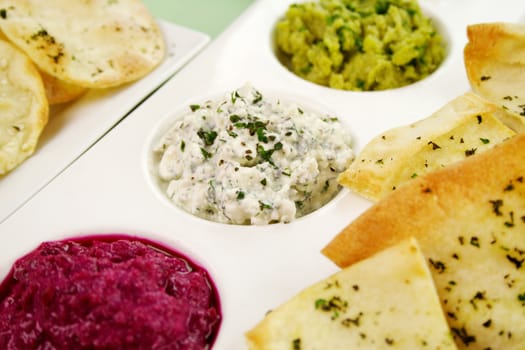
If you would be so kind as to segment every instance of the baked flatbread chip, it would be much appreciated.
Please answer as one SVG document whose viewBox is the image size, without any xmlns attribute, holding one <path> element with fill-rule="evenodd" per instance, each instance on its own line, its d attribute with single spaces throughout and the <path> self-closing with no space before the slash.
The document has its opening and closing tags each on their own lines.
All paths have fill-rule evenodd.
<svg viewBox="0 0 525 350">
<path fill-rule="evenodd" d="M 49 110 L 41 77 L 31 61 L 27 56 L 8 42 L 0 40 L 0 175 L 4 175 L 29 157 L 34 151 L 41 133 L 47 123 Z"/>
<path fill-rule="evenodd" d="M 494 23 L 481 23 L 467 26 L 468 42 L 464 49 L 464 62 L 468 79 L 473 90 L 481 95 L 497 104 L 502 106 L 518 116 L 525 117 L 525 24 L 498 22 Z"/>
<path fill-rule="evenodd" d="M 323 249 L 323 253 L 338 265 L 344 267 L 366 258 L 409 237 L 416 237 L 429 265 L 449 324 L 460 349 L 491 349 L 522 350 L 525 342 L 525 134 L 519 134 L 489 150 L 428 174 L 404 185 L 371 207 L 350 224 Z"/>
<path fill-rule="evenodd" d="M 59 0 L 42 1 L 38 0 L 0 0 L 0 27 L 9 40 L 18 46 L 38 65 L 39 69 L 63 82 L 87 88 L 106 88 L 120 85 L 137 79 L 147 74 L 162 61 L 165 51 L 164 39 L 157 24 L 140 0 L 120 0 L 116 1 L 100 0 L 81 1 Z"/>
<path fill-rule="evenodd" d="M 428 268 L 415 239 L 409 239 L 345 269 L 307 288 L 290 300 L 271 312 L 254 328 L 246 334 L 251 350 L 282 350 L 299 349 L 303 350 L 326 349 L 334 350 L 359 349 L 456 349 L 447 324 Z"/>
<path fill-rule="evenodd" d="M 368 143 L 347 170 L 340 174 L 338 180 L 340 184 L 373 201 L 379 200 L 403 184 L 417 177 L 488 149 L 517 133 L 502 122 L 511 117 L 506 111 L 473 93 L 469 92 L 452 100 L 430 116 L 414 123 L 389 130 L 377 136 Z"/>
</svg>

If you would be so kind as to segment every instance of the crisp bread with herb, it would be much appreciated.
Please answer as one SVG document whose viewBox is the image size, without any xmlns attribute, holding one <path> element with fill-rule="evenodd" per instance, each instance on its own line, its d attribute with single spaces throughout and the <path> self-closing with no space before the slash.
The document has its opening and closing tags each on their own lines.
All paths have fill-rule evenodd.
<svg viewBox="0 0 525 350">
<path fill-rule="evenodd" d="M 340 184 L 373 201 L 379 200 L 393 191 L 401 185 L 425 174 L 489 149 L 515 134 L 513 127 L 506 126 L 506 120 L 511 118 L 505 110 L 471 92 L 467 92 L 446 104 L 430 116 L 410 124 L 397 127 L 386 131 L 378 135 L 367 144 L 347 170 L 337 178 Z"/>
<path fill-rule="evenodd" d="M 415 239 L 407 239 L 399 244 L 345 269 L 305 289 L 290 300 L 266 315 L 260 323 L 246 334 L 251 350 L 299 350 L 328 349 L 332 350 L 355 349 L 432 349 L 451 350 L 456 348 L 444 315 L 428 268 Z"/>
<path fill-rule="evenodd" d="M 323 253 L 341 267 L 348 266 L 412 236 L 417 237 L 431 270 L 441 302 L 459 349 L 491 349 L 522 350 L 525 339 L 525 134 L 519 134 L 489 150 L 418 178 L 402 186 L 366 211 L 344 229 L 323 249 Z"/>
</svg>

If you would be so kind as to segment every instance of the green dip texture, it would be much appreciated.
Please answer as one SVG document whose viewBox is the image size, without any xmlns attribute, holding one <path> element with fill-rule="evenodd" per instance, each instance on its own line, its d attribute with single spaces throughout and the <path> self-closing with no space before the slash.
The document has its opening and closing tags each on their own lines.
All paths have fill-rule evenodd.
<svg viewBox="0 0 525 350">
<path fill-rule="evenodd" d="M 416 0 L 320 0 L 320 1 L 300 3 L 290 5 L 284 17 L 276 24 L 275 39 L 280 59 L 289 69 L 299 76 L 314 83 L 339 89 L 360 91 L 383 90 L 404 86 L 420 80 L 435 71 L 444 59 L 445 51 L 442 39 L 430 19 L 423 14 Z"/>
</svg>

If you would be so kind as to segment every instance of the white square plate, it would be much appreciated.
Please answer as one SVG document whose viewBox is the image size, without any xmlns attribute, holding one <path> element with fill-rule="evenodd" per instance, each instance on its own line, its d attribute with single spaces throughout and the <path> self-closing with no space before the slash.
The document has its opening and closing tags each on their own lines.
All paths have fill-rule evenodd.
<svg viewBox="0 0 525 350">
<path fill-rule="evenodd" d="M 214 349 L 227 350 L 246 349 L 244 333 L 261 320 L 266 312 L 284 302 L 304 288 L 336 271 L 336 266 L 319 252 L 347 224 L 371 205 L 368 201 L 346 190 L 321 209 L 288 224 L 257 226 L 238 226 L 218 224 L 193 217 L 163 200 L 156 190 L 148 168 L 151 140 L 159 125 L 175 111 L 215 96 L 233 91 L 248 82 L 261 91 L 279 91 L 329 108 L 349 127 L 354 139 L 354 149 L 358 153 L 369 140 L 384 130 L 412 122 L 430 115 L 447 102 L 470 89 L 463 66 L 463 48 L 467 41 L 466 24 L 490 21 L 518 21 L 525 13 L 525 5 L 518 1 L 504 0 L 496 2 L 472 0 L 453 1 L 441 0 L 420 0 L 424 9 L 444 27 L 448 45 L 448 57 L 434 74 L 420 82 L 400 89 L 366 93 L 333 90 L 306 82 L 286 70 L 275 57 L 271 39 L 273 27 L 293 0 L 258 0 L 199 55 L 33 198 L 0 226 L 0 276 L 6 275 L 13 261 L 43 241 L 95 234 L 125 233 L 159 241 L 180 250 L 208 269 L 219 290 L 223 314 L 222 324 Z"/>
</svg>

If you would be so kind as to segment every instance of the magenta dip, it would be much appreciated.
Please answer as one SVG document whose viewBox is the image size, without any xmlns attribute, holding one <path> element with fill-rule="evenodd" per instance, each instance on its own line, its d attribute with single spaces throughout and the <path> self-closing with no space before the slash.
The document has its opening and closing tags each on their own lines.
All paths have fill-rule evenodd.
<svg viewBox="0 0 525 350">
<path fill-rule="evenodd" d="M 0 288 L 0 349 L 14 350 L 35 349 L 163 349 L 209 349 L 218 331 L 221 316 L 216 290 L 206 271 L 183 256 L 147 241 L 113 236 L 109 237 L 43 243 L 34 251 L 15 262 L 10 274 Z"/>
</svg>

